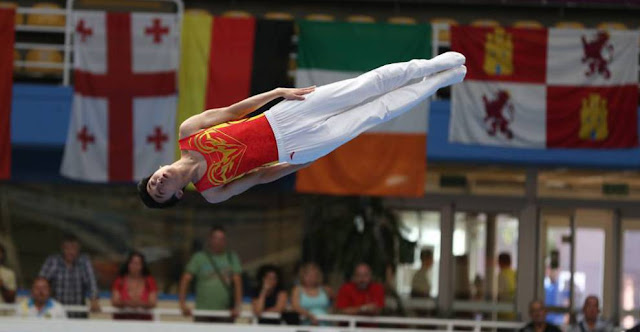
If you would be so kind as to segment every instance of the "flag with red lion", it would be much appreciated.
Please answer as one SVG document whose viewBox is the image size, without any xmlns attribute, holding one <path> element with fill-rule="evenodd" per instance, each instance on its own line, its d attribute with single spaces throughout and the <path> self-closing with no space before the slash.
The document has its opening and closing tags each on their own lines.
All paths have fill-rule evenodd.
<svg viewBox="0 0 640 332">
<path fill-rule="evenodd" d="M 453 87 L 450 132 L 450 141 L 459 143 L 534 148 L 630 148 L 638 145 L 638 82 L 638 31 L 574 29 L 538 29 L 455 27 L 452 30 L 452 49 L 466 55 L 469 70 L 465 82 Z"/>
</svg>

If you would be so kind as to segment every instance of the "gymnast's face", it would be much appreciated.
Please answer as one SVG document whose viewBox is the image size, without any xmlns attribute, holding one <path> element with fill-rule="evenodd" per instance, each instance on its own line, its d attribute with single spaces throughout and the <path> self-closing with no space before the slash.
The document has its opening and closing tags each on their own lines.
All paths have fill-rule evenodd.
<svg viewBox="0 0 640 332">
<path fill-rule="evenodd" d="M 161 203 L 168 201 L 174 194 L 178 199 L 182 198 L 183 193 L 182 189 L 183 185 L 180 181 L 180 176 L 173 165 L 167 165 L 159 168 L 150 178 L 147 184 L 147 191 L 156 202 Z"/>
</svg>

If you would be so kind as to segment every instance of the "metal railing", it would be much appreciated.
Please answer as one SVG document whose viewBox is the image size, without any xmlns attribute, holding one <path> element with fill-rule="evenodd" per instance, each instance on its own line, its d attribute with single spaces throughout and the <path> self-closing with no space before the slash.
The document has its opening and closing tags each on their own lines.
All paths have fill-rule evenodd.
<svg viewBox="0 0 640 332">
<path fill-rule="evenodd" d="M 69 66 L 65 63 L 42 61 L 15 60 L 14 65 L 27 68 L 36 68 L 59 69 L 63 71 Z M 23 24 L 15 25 L 15 30 L 21 32 L 33 32 L 57 34 L 65 33 L 65 28 L 57 26 L 50 26 Z M 67 11 L 63 9 L 26 8 L 22 7 L 16 9 L 17 13 L 22 15 L 29 14 L 56 15 L 64 16 L 68 22 Z M 15 42 L 15 49 L 23 50 L 40 49 L 64 51 L 64 46 L 59 44 L 34 43 L 25 42 Z"/>
<path fill-rule="evenodd" d="M 476 301 L 465 301 L 455 300 L 452 304 L 452 311 L 456 313 L 466 313 L 483 314 L 484 317 L 490 317 L 491 320 L 497 320 L 498 314 L 505 313 L 516 313 L 516 307 L 514 303 L 508 302 Z M 421 298 L 401 297 L 398 299 L 391 297 L 387 297 L 385 303 L 385 308 L 396 309 L 401 305 L 405 310 L 432 311 L 437 310 L 437 304 L 435 299 L 431 298 Z"/>
<path fill-rule="evenodd" d="M 439 36 L 440 36 L 441 31 L 447 31 L 450 29 L 450 25 L 446 23 L 431 23 L 432 41 L 432 55 L 434 56 L 440 53 L 439 50 L 442 47 L 446 47 L 450 48 L 450 42 L 448 41 L 440 40 Z"/>
<path fill-rule="evenodd" d="M 29 8 L 25 7 L 17 7 L 16 12 L 22 15 L 38 14 L 45 15 L 56 15 L 63 16 L 65 21 L 65 26 L 54 26 L 42 25 L 20 24 L 15 26 L 16 31 L 21 32 L 32 32 L 56 34 L 64 34 L 64 40 L 63 44 L 55 44 L 24 42 L 15 42 L 15 48 L 19 50 L 51 50 L 63 52 L 63 62 L 15 60 L 14 65 L 19 67 L 34 68 L 62 69 L 62 84 L 67 87 L 70 83 L 70 79 L 71 71 L 73 66 L 71 62 L 72 46 L 72 40 L 74 32 L 73 23 L 74 0 L 66 0 L 66 8 L 62 9 Z M 180 45 L 182 16 L 184 12 L 184 5 L 182 0 L 139 0 L 144 1 L 166 2 L 173 3 L 176 7 L 177 23 L 177 30 L 178 45 Z"/>
</svg>

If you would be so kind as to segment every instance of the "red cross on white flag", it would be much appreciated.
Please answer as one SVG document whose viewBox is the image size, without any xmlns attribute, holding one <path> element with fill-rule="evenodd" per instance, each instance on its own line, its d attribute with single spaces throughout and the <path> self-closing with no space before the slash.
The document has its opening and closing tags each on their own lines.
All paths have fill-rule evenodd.
<svg viewBox="0 0 640 332">
<path fill-rule="evenodd" d="M 85 26 L 85 20 L 81 20 L 77 23 L 76 28 L 76 32 L 82 42 L 86 42 L 87 37 L 91 36 L 93 33 L 93 29 L 89 28 Z"/>
<path fill-rule="evenodd" d="M 88 130 L 86 124 L 85 127 L 84 125 L 79 133 L 78 131 L 77 138 L 79 140 L 82 147 L 82 150 L 86 152 L 88 145 L 95 142 L 95 138 Z"/>
<path fill-rule="evenodd" d="M 153 37 L 153 42 L 156 43 L 161 43 L 163 35 L 165 35 L 169 34 L 169 28 L 168 26 L 164 26 L 161 24 L 161 20 L 159 18 L 155 18 L 154 20 L 153 18 L 153 25 L 145 29 L 145 33 L 148 35 L 152 35 Z"/>
<path fill-rule="evenodd" d="M 147 143 L 151 143 L 155 144 L 155 147 L 156 151 L 162 151 L 164 145 L 167 140 L 168 142 L 168 136 L 163 132 L 162 127 L 158 126 L 154 128 L 154 130 L 153 135 L 151 135 L 147 136 Z"/>
<path fill-rule="evenodd" d="M 177 52 L 176 16 L 168 14 L 126 13 L 112 13 L 85 11 L 77 11 L 75 19 L 76 35 L 74 46 L 74 102 L 71 122 L 61 170 L 62 174 L 75 179 L 99 182 L 123 182 L 134 181 L 150 174 L 160 165 L 169 163 L 173 160 L 176 137 L 175 129 Z"/>
</svg>

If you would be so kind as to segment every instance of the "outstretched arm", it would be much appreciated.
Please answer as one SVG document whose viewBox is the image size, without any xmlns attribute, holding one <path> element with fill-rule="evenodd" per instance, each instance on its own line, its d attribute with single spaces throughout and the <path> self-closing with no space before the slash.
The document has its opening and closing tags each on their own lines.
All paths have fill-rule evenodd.
<svg viewBox="0 0 640 332">
<path fill-rule="evenodd" d="M 267 103 L 277 98 L 282 97 L 289 100 L 303 100 L 305 99 L 304 95 L 314 91 L 315 90 L 315 86 L 304 88 L 277 88 L 268 92 L 256 95 L 234 104 L 228 107 L 226 110 L 236 116 L 236 119 L 241 118 L 247 115 L 261 107 Z"/>
<path fill-rule="evenodd" d="M 180 138 L 186 137 L 200 130 L 223 123 L 243 118 L 244 117 L 267 103 L 277 98 L 282 97 L 289 100 L 305 100 L 304 95 L 314 91 L 316 86 L 298 89 L 292 88 L 279 88 L 260 94 L 253 96 L 227 107 L 207 110 L 199 114 L 193 116 L 184 121 L 180 126 Z"/>
<path fill-rule="evenodd" d="M 232 197 L 242 193 L 256 185 L 272 182 L 287 175 L 291 174 L 303 168 L 307 167 L 311 163 L 305 164 L 294 164 L 283 163 L 263 168 L 248 174 L 221 187 L 217 188 L 213 188 L 203 192 L 203 195 L 209 203 L 219 203 L 227 200 Z"/>
</svg>

